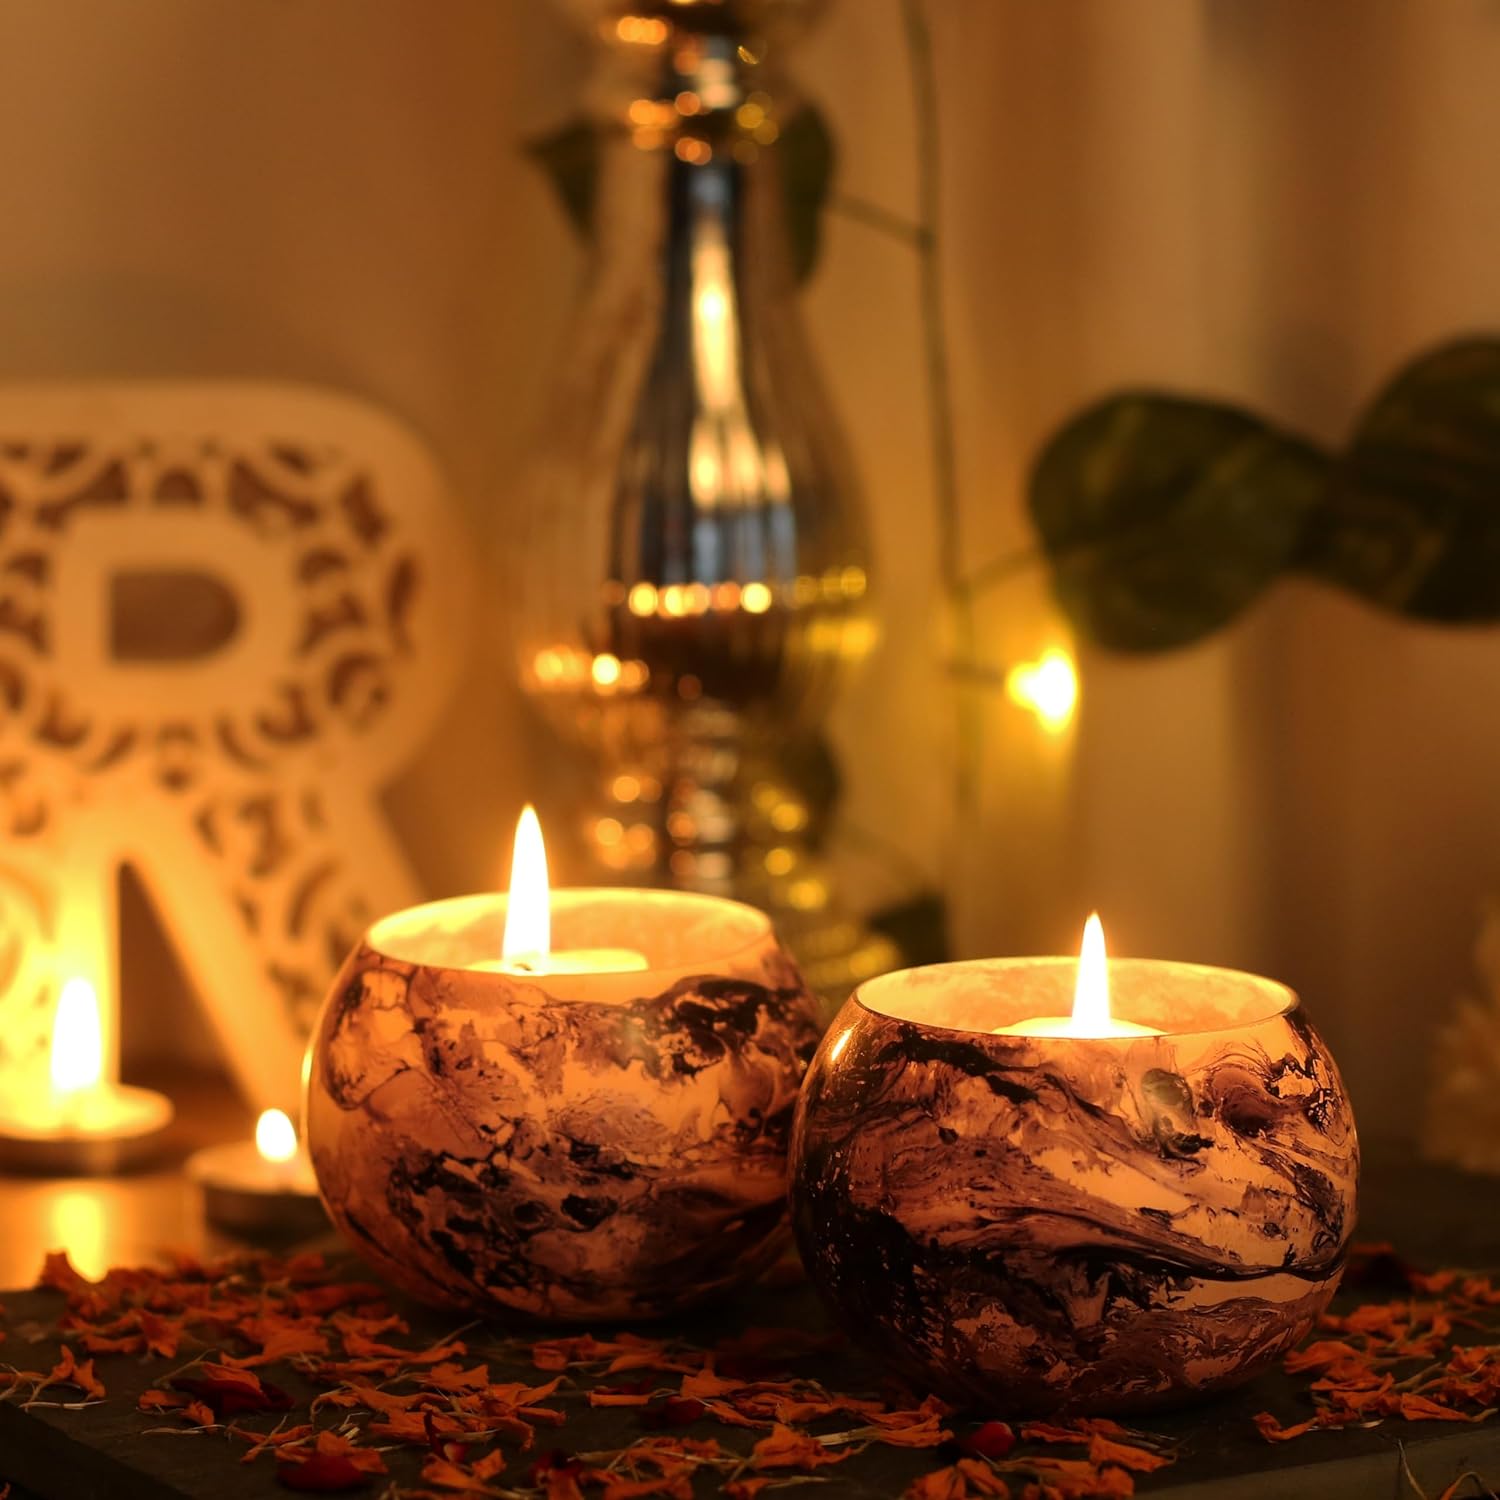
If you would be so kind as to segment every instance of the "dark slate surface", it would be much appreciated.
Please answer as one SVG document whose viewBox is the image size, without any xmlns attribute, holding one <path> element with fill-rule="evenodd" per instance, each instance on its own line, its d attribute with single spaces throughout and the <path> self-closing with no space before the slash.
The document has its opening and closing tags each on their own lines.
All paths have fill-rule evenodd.
<svg viewBox="0 0 1500 1500">
<path fill-rule="evenodd" d="M 1137 1481 L 1139 1494 L 1181 1500 L 1377 1500 L 1418 1494 L 1402 1481 L 1402 1458 L 1429 1497 L 1468 1468 L 1500 1481 L 1500 1418 L 1485 1425 L 1396 1423 L 1335 1433 L 1315 1433 L 1286 1444 L 1267 1445 L 1251 1425 L 1253 1413 L 1267 1408 L 1287 1422 L 1307 1414 L 1302 1383 L 1274 1373 L 1217 1402 L 1137 1424 L 1181 1442 L 1178 1464 Z M 105 1357 L 96 1362 L 110 1399 L 78 1412 L 0 1403 L 0 1477 L 15 1483 L 14 1500 L 176 1500 L 180 1497 L 244 1500 L 280 1494 L 269 1455 L 247 1467 L 238 1462 L 244 1446 L 212 1434 L 143 1435 L 153 1420 L 135 1410 L 136 1395 L 163 1379 L 164 1362 Z M 1500 1179 L 1477 1178 L 1436 1168 L 1393 1162 L 1366 1170 L 1360 1238 L 1392 1240 L 1407 1258 L 1428 1266 L 1500 1267 Z M 897 1496 L 913 1478 L 943 1462 L 938 1453 L 874 1447 L 834 1469 L 823 1469 L 818 1494 L 828 1500 Z M 826 1323 L 819 1306 L 805 1286 L 782 1291 L 760 1289 L 704 1318 L 671 1325 L 671 1331 L 704 1343 L 755 1323 L 818 1328 Z M 592 1409 L 573 1396 L 566 1428 L 541 1430 L 538 1446 L 590 1451 L 622 1446 L 642 1433 L 638 1411 Z M 7 1337 L 0 1358 L 27 1368 L 49 1368 L 57 1347 L 55 1338 L 28 1345 L 20 1327 L 31 1321 L 50 1323 L 62 1303 L 57 1293 L 5 1293 Z M 869 1390 L 876 1375 L 856 1352 L 802 1364 L 798 1369 L 843 1390 Z M 757 1435 L 709 1422 L 678 1430 L 746 1451 Z M 419 1457 L 397 1451 L 386 1455 L 394 1479 L 416 1482 Z M 413 1334 L 436 1337 L 453 1331 L 453 1322 L 422 1313 L 413 1320 Z M 289 1370 L 272 1366 L 268 1376 L 299 1397 L 315 1394 Z M 506 1366 L 496 1357 L 495 1378 L 543 1379 L 527 1366 Z M 499 1483 L 520 1483 L 529 1460 L 514 1457 Z M 471 1356 L 486 1356 L 485 1340 L 470 1331 Z M 717 1493 L 717 1479 L 700 1479 L 702 1495 Z M 248 1426 L 270 1426 L 266 1418 L 249 1418 Z"/>
</svg>

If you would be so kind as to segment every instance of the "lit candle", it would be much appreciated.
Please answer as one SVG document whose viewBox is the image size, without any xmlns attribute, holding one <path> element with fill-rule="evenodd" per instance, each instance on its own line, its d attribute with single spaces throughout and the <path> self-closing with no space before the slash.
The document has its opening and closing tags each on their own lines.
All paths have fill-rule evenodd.
<svg viewBox="0 0 1500 1500">
<path fill-rule="evenodd" d="M 934 965 L 880 976 L 861 985 L 834 1020 L 804 1079 L 790 1148 L 792 1213 L 807 1274 L 849 1332 L 902 1374 L 954 1403 L 984 1410 L 1094 1414 L 1195 1399 L 1267 1369 L 1316 1326 L 1337 1284 L 1355 1219 L 1359 1151 L 1351 1107 L 1331 1055 L 1290 989 L 1257 975 L 1161 960 L 1107 959 L 1093 921 L 1080 958 L 1018 956 Z"/>
<path fill-rule="evenodd" d="M 995 1035 L 1091 1038 L 1095 1039 L 1162 1035 L 1160 1029 L 1115 1018 L 1111 1014 L 1107 956 L 1102 926 L 1098 913 L 1090 915 L 1085 927 L 1074 991 L 1073 1009 L 1069 1017 L 1047 1016 L 1030 1018 L 992 1030 Z"/>
<path fill-rule="evenodd" d="M 247 1238 L 286 1237 L 312 1234 L 328 1226 L 317 1197 L 317 1186 L 311 1165 L 288 1115 L 280 1109 L 267 1109 L 258 1118 L 254 1141 L 242 1141 L 198 1151 L 187 1163 L 188 1176 L 202 1188 L 206 1219 L 220 1229 Z"/>
<path fill-rule="evenodd" d="M 74 976 L 61 986 L 54 1016 L 47 1081 L 11 1090 L 0 1123 L 0 1167 L 57 1174 L 90 1174 L 111 1172 L 137 1164 L 150 1154 L 174 1116 L 170 1100 L 155 1091 L 116 1083 L 104 1077 L 102 1026 L 97 991 L 87 979 Z"/>
<path fill-rule="evenodd" d="M 784 1219 L 786 1138 L 804 1065 L 819 1032 L 815 1003 L 762 911 L 717 897 L 677 890 L 546 888 L 539 831 L 528 813 L 519 832 L 511 892 L 449 898 L 384 917 L 366 932 L 333 983 L 315 1031 L 305 1113 L 308 1147 L 328 1212 L 364 1262 L 407 1292 L 436 1304 L 554 1319 L 632 1321 L 682 1310 L 751 1280 L 776 1256 Z"/>
<path fill-rule="evenodd" d="M 513 847 L 510 883 L 500 960 L 484 960 L 474 966 L 484 972 L 539 976 L 644 971 L 647 967 L 646 956 L 637 950 L 620 947 L 575 948 L 551 951 L 551 896 L 544 839 L 535 809 L 528 803 L 519 819 Z"/>
</svg>

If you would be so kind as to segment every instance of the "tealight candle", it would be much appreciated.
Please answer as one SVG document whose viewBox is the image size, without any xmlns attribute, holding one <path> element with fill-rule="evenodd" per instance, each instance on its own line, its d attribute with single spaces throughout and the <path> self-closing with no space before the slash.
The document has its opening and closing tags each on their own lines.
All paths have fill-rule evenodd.
<svg viewBox="0 0 1500 1500">
<path fill-rule="evenodd" d="M 553 951 L 551 944 L 550 888 L 544 840 L 536 811 L 529 803 L 520 815 L 513 847 L 510 888 L 499 961 L 480 960 L 475 966 L 478 971 L 533 976 L 597 973 L 640 972 L 647 968 L 645 956 L 634 948 L 578 948 Z"/>
<path fill-rule="evenodd" d="M 785 1240 L 786 1151 L 797 1088 L 818 1036 L 815 1003 L 761 911 L 721 898 L 666 891 L 550 889 L 535 816 L 522 819 L 510 893 L 438 901 L 376 922 L 337 975 L 314 1034 L 306 1120 L 310 1155 L 329 1214 L 360 1256 L 399 1287 L 428 1302 L 551 1319 L 641 1318 L 679 1311 L 751 1279 L 774 1259 Z"/>
<path fill-rule="evenodd" d="M 1358 1152 L 1352 1112 L 1333 1060 L 1290 989 L 1258 976 L 1186 964 L 1104 958 L 1102 930 L 1079 961 L 1057 958 L 995 959 L 940 965 L 883 976 L 861 986 L 834 1021 L 804 1081 L 792 1142 L 792 1216 L 807 1272 L 846 1328 L 906 1377 L 987 1412 L 1122 1411 L 1191 1398 L 1245 1379 L 1271 1364 L 1311 1329 L 1336 1288 L 1354 1223 Z"/>
<path fill-rule="evenodd" d="M 90 981 L 74 976 L 61 986 L 54 1018 L 47 1082 L 9 1089 L 0 1111 L 0 1169 L 63 1175 L 94 1175 L 116 1172 L 141 1164 L 155 1152 L 175 1113 L 169 1099 L 154 1091 L 106 1080 L 98 995 Z"/>
<path fill-rule="evenodd" d="M 328 1228 L 328 1222 L 317 1196 L 317 1185 L 307 1154 L 300 1146 L 291 1119 L 280 1109 L 268 1109 L 259 1116 L 254 1140 L 206 1148 L 188 1158 L 187 1174 L 202 1190 L 206 1220 L 219 1229 L 249 1239 L 306 1237 Z"/>
<path fill-rule="evenodd" d="M 1086 922 L 1074 992 L 1073 1009 L 1068 1017 L 1031 1017 L 994 1029 L 994 1035 L 1075 1037 L 1094 1038 L 1159 1035 L 1161 1029 L 1117 1018 L 1111 1014 L 1106 950 L 1102 926 L 1098 913 L 1093 913 Z"/>
</svg>

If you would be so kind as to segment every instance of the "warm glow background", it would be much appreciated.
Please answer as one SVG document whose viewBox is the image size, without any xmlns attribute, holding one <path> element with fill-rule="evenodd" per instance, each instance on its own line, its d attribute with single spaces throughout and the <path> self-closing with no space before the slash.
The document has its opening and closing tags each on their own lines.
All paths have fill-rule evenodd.
<svg viewBox="0 0 1500 1500">
<path fill-rule="evenodd" d="M 1412 1131 L 1433 1019 L 1464 981 L 1480 893 L 1500 881 L 1500 631 L 1460 635 L 1400 625 L 1309 586 L 1287 585 L 1245 625 L 1206 648 L 1148 664 L 1084 657 L 1077 730 L 1051 739 L 997 687 L 989 694 L 982 803 L 957 833 L 950 806 L 952 698 L 936 667 L 945 640 L 935 581 L 913 261 L 906 248 L 835 216 L 806 311 L 863 471 L 874 520 L 884 648 L 837 713 L 853 816 L 883 831 L 951 890 L 962 953 L 1072 949 L 1083 914 L 1100 907 L 1115 951 L 1250 965 L 1303 989 L 1349 1074 L 1367 1135 Z M 1 0 L 0 377 L 266 376 L 316 380 L 373 398 L 427 433 L 485 540 L 497 544 L 582 260 L 544 183 L 517 147 L 573 107 L 578 52 L 552 7 L 529 0 L 129 0 Z M 1026 540 L 1019 485 L 1046 430 L 1084 400 L 1124 380 L 1191 385 L 1247 400 L 1331 439 L 1394 363 L 1444 334 L 1500 326 L 1500 198 L 1493 192 L 1493 143 L 1500 135 L 1500 9 L 1490 0 L 1047 0 L 933 0 L 943 104 L 946 267 L 968 549 L 976 565 Z M 493 638 L 475 644 L 466 700 L 419 769 L 392 791 L 393 814 L 434 894 L 496 883 L 514 818 L 542 763 Z M 914 197 L 911 115 L 895 0 L 841 0 L 799 70 L 839 133 L 844 191 L 907 212 Z M 126 955 L 126 1051 L 182 1033 L 192 1017 L 154 941 L 134 931 Z M 985 640 L 1000 670 L 1062 640 L 1039 577 L 1000 590 L 985 608 Z"/>
</svg>

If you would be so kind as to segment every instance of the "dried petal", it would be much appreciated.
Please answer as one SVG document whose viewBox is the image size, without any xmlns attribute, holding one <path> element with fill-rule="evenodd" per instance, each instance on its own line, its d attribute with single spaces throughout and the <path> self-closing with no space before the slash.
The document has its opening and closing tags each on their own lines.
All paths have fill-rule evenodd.
<svg viewBox="0 0 1500 1500">
<path fill-rule="evenodd" d="M 93 1399 L 102 1399 L 106 1394 L 105 1388 L 95 1375 L 92 1358 L 78 1365 L 72 1347 L 63 1344 L 60 1350 L 60 1358 L 42 1382 L 43 1386 L 58 1384 L 72 1384 Z"/>
<path fill-rule="evenodd" d="M 467 1468 L 438 1456 L 428 1459 L 422 1468 L 421 1477 L 424 1482 L 445 1490 L 487 1496 L 498 1496 L 504 1492 L 486 1483 L 504 1468 L 504 1456 L 498 1449 L 486 1458 Z"/>
<path fill-rule="evenodd" d="M 346 1353 L 355 1358 L 394 1358 L 405 1364 L 417 1364 L 434 1365 L 467 1353 L 467 1345 L 457 1340 L 437 1343 L 424 1350 L 416 1351 L 395 1347 L 368 1337 L 354 1328 L 343 1330 L 343 1340 Z"/>
<path fill-rule="evenodd" d="M 1174 1461 L 1172 1457 L 1153 1452 L 1138 1446 L 1121 1443 L 1096 1433 L 1091 1438 L 1089 1444 L 1089 1460 L 1096 1465 L 1116 1464 L 1133 1472 L 1148 1473 L 1169 1465 Z"/>
<path fill-rule="evenodd" d="M 226 1356 L 223 1363 L 239 1368 L 249 1368 L 303 1354 L 326 1355 L 329 1351 L 329 1338 L 315 1329 L 284 1327 L 271 1332 L 265 1337 L 260 1353 L 238 1358 Z"/>
<path fill-rule="evenodd" d="M 1254 1424 L 1264 1439 L 1270 1442 L 1283 1442 L 1302 1435 L 1320 1426 L 1316 1418 L 1284 1427 L 1270 1412 L 1260 1412 L 1253 1417 Z"/>
<path fill-rule="evenodd" d="M 654 1402 L 642 1412 L 641 1421 L 644 1426 L 655 1429 L 688 1425 L 703 1417 L 706 1410 L 705 1403 L 699 1399 L 670 1396 Z"/>
<path fill-rule="evenodd" d="M 238 1437 L 252 1445 L 240 1461 L 245 1464 L 254 1461 L 262 1452 L 285 1445 L 303 1442 L 314 1433 L 312 1424 L 303 1424 L 291 1427 L 278 1428 L 268 1433 L 262 1433 L 232 1424 L 227 1428 L 231 1435 Z"/>
<path fill-rule="evenodd" d="M 661 1497 L 665 1500 L 693 1500 L 692 1482 L 687 1474 L 663 1474 L 652 1478 L 629 1480 L 611 1476 L 605 1482 L 602 1500 L 641 1500 L 645 1497 Z"/>
<path fill-rule="evenodd" d="M 489 1368 L 487 1364 L 478 1364 L 467 1370 L 462 1369 L 457 1362 L 444 1361 L 434 1365 L 421 1377 L 424 1385 L 435 1390 L 450 1392 L 473 1390 L 486 1386 L 489 1381 Z"/>
<path fill-rule="evenodd" d="M 180 1320 L 165 1318 L 146 1309 L 138 1314 L 137 1324 L 148 1351 L 160 1357 L 170 1359 L 176 1357 L 182 1335 L 182 1325 Z"/>
<path fill-rule="evenodd" d="M 653 1391 L 640 1392 L 617 1388 L 596 1387 L 588 1392 L 588 1399 L 590 1406 L 603 1408 L 616 1407 L 643 1407 L 648 1405 L 655 1399 Z"/>
<path fill-rule="evenodd" d="M 1418 1394 L 1404 1393 L 1400 1399 L 1399 1409 L 1401 1417 L 1410 1421 L 1430 1420 L 1451 1421 L 1470 1421 L 1475 1419 Z"/>
<path fill-rule="evenodd" d="M 186 1405 L 188 1398 L 182 1394 L 155 1389 L 149 1389 L 138 1398 L 138 1408 L 143 1411 L 156 1412 L 180 1407 Z"/>
<path fill-rule="evenodd" d="M 205 1402 L 217 1413 L 266 1412 L 290 1410 L 293 1405 L 291 1398 L 276 1385 L 261 1380 L 251 1371 L 237 1369 L 219 1362 L 205 1361 L 202 1366 L 204 1374 L 201 1378 L 177 1377 L 172 1380 L 173 1387 Z"/>
<path fill-rule="evenodd" d="M 837 1451 L 826 1446 L 813 1437 L 798 1433 L 782 1424 L 776 1424 L 770 1434 L 755 1444 L 749 1460 L 750 1467 L 757 1470 L 780 1468 L 809 1469 L 840 1462 L 850 1456 L 852 1450 Z"/>
<path fill-rule="evenodd" d="M 336 1433 L 325 1431 L 318 1434 L 312 1449 L 277 1449 L 278 1482 L 288 1488 L 301 1492 L 337 1492 L 369 1485 L 373 1477 L 386 1473 L 386 1467 L 379 1453 L 359 1447 Z"/>
<path fill-rule="evenodd" d="M 745 1476 L 731 1481 L 723 1487 L 723 1493 L 730 1500 L 754 1500 L 761 1490 L 777 1481 L 767 1476 Z"/>
<path fill-rule="evenodd" d="M 125 1335 L 109 1337 L 93 1332 L 86 1332 L 83 1339 L 84 1347 L 90 1355 L 121 1353 L 133 1355 L 141 1353 L 145 1347 L 144 1340 L 138 1335 Z"/>
<path fill-rule="evenodd" d="M 1090 1434 L 1080 1427 L 1042 1422 L 1029 1422 L 1022 1425 L 1020 1436 L 1025 1441 L 1052 1444 L 1087 1444 Z"/>
<path fill-rule="evenodd" d="M 1010 1495 L 1009 1485 L 989 1463 L 973 1458 L 959 1459 L 957 1467 L 973 1493 L 983 1496 L 998 1497 L 1003 1500 Z"/>
<path fill-rule="evenodd" d="M 969 1492 L 965 1477 L 956 1465 L 935 1471 L 920 1477 L 907 1487 L 902 1500 L 968 1500 Z"/>
<path fill-rule="evenodd" d="M 67 1292 L 74 1292 L 88 1286 L 88 1282 L 71 1265 L 65 1249 L 45 1254 L 43 1269 L 38 1278 L 37 1286 Z"/>
<path fill-rule="evenodd" d="M 1134 1481 L 1128 1471 L 1115 1466 L 1098 1467 L 1088 1460 L 1071 1460 L 1043 1457 L 1024 1461 L 1026 1467 L 1035 1472 L 1045 1487 L 1051 1487 L 1068 1500 L 1079 1500 L 1083 1497 L 1105 1497 L 1109 1500 L 1122 1500 L 1135 1494 Z"/>
</svg>

